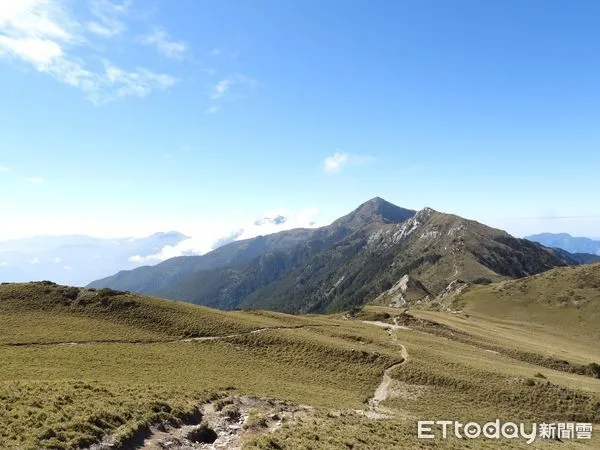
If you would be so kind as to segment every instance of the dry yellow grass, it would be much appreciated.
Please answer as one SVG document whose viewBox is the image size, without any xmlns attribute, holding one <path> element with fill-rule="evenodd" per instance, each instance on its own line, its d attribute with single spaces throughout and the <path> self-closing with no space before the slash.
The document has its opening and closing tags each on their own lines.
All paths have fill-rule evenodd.
<svg viewBox="0 0 600 450">
<path fill-rule="evenodd" d="M 342 316 L 294 316 L 263 312 L 222 312 L 179 303 L 131 295 L 82 293 L 51 285 L 0 285 L 0 360 L 0 448 L 77 448 L 99 440 L 103 435 L 114 434 L 122 442 L 152 421 L 162 421 L 176 425 L 198 412 L 198 406 L 224 392 L 282 399 L 315 407 L 315 412 L 266 436 L 257 436 L 245 443 L 247 448 L 323 449 L 467 448 L 467 442 L 454 439 L 429 443 L 416 439 L 416 420 L 438 419 L 485 421 L 495 418 L 530 421 L 553 420 L 600 421 L 600 380 L 550 369 L 491 351 L 482 344 L 560 355 L 572 361 L 590 362 L 597 355 L 586 340 L 572 335 L 564 355 L 550 344 L 563 335 L 563 330 L 541 323 L 526 330 L 514 317 L 494 321 L 492 317 L 473 312 L 466 318 L 441 313 L 421 312 L 414 314 L 462 330 L 471 340 L 454 340 L 427 330 L 397 330 L 391 333 L 360 320 L 390 320 L 400 311 L 383 307 L 368 307 L 351 320 Z M 389 395 L 374 418 L 365 415 L 366 403 L 381 381 L 384 369 L 400 361 L 400 343 L 408 350 L 408 362 L 392 371 Z M 521 442 L 469 442 L 470 448 L 530 448 Z M 560 448 L 597 448 L 598 431 L 594 442 L 566 443 Z M 221 339 L 185 342 L 185 338 L 220 335 Z M 554 443 L 536 443 L 536 448 L 556 448 Z M 254 334 L 252 330 L 280 327 Z"/>
</svg>

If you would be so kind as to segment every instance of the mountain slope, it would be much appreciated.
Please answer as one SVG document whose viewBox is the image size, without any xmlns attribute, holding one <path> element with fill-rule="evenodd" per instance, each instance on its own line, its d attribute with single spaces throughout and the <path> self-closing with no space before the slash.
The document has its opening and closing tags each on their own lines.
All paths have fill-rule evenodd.
<svg viewBox="0 0 600 450">
<path fill-rule="evenodd" d="M 204 407 L 224 396 L 252 397 L 255 409 L 273 399 L 287 400 L 290 410 L 298 404 L 332 408 L 362 408 L 364 400 L 372 395 L 386 367 L 401 361 L 398 349 L 388 343 L 389 337 L 378 329 L 360 324 L 345 323 L 350 334 L 364 336 L 370 341 L 356 352 L 356 342 L 339 335 L 337 318 L 288 316 L 264 312 L 226 312 L 126 293 L 74 288 L 42 282 L 36 283 L 0 285 L 0 396 L 2 403 L 0 410 L 0 448 L 31 450 L 45 448 L 67 450 L 89 448 L 102 441 L 111 443 L 96 448 L 136 449 L 147 437 L 151 426 L 162 424 L 171 429 L 186 424 L 201 425 Z M 254 434 L 263 427 L 248 421 L 249 432 Z M 244 425 L 243 417 L 225 423 Z M 280 409 L 275 412 L 283 418 L 284 411 Z M 196 442 L 187 448 L 199 448 Z M 225 426 L 229 435 L 233 427 Z"/>
<path fill-rule="evenodd" d="M 196 306 L 181 302 L 175 302 L 107 289 L 98 290 L 57 285 L 50 281 L 26 283 L 0 284 L 0 315 L 3 325 L 0 335 L 0 345 L 8 343 L 48 342 L 73 340 L 82 341 L 92 340 L 105 342 L 120 341 L 167 341 L 179 338 L 212 335 L 223 335 L 254 330 L 263 326 L 276 326 L 281 324 L 276 315 L 251 315 L 237 312 L 231 313 Z"/>
<path fill-rule="evenodd" d="M 596 368 L 600 356 L 597 344 L 598 316 L 590 317 L 587 307 L 598 303 L 598 272 L 580 277 L 579 268 L 548 272 L 536 278 L 468 288 L 467 316 L 447 313 L 367 306 L 365 312 L 379 314 L 390 320 L 413 317 L 410 328 L 368 323 L 342 315 L 302 317 L 261 311 L 226 312 L 132 294 L 58 286 L 48 282 L 0 285 L 0 397 L 1 449 L 138 448 L 143 441 L 160 448 L 205 447 L 216 438 L 219 446 L 233 449 L 232 438 L 244 448 L 364 448 L 385 450 L 393 448 L 423 449 L 409 417 L 464 417 L 484 424 L 491 416 L 537 423 L 573 422 L 600 423 L 600 384 L 596 378 L 567 369 Z M 568 310 L 570 321 L 539 327 L 535 310 L 519 308 L 526 301 L 550 311 L 555 318 Z M 516 316 L 519 322 L 498 319 L 495 313 L 485 317 L 468 307 L 492 290 L 493 296 L 483 300 L 507 317 Z M 588 445 L 565 440 L 560 449 L 597 448 L 597 433 Z M 494 449 L 506 448 L 506 441 L 483 440 L 475 448 Z M 463 447 L 456 439 L 440 440 L 436 448 L 452 450 Z M 579 297 L 576 303 L 563 306 L 560 297 L 572 288 Z M 539 440 L 535 448 L 554 449 L 558 443 Z M 530 448 L 529 443 L 513 441 L 510 448 Z M 544 294 L 556 294 L 549 305 L 543 305 Z M 422 322 L 416 313 L 429 313 Z M 547 362 L 558 362 L 556 369 Z"/>
<path fill-rule="evenodd" d="M 154 295 L 181 300 L 223 309 L 232 309 L 237 307 L 251 294 L 282 278 L 288 272 L 319 254 L 343 242 L 355 239 L 351 236 L 389 224 L 400 223 L 414 215 L 414 211 L 400 208 L 377 197 L 361 205 L 357 209 L 335 221 L 330 225 L 313 231 L 307 238 L 287 247 L 272 247 L 251 261 L 238 266 L 231 265 L 214 270 L 199 270 L 180 281 L 152 291 Z M 345 257 L 350 257 L 350 254 L 345 253 Z"/>
<path fill-rule="evenodd" d="M 327 248 L 367 224 L 381 224 L 398 223 L 414 215 L 415 211 L 400 208 L 380 198 L 374 198 L 363 204 L 357 209 L 327 226 L 315 229 L 295 229 L 228 244 L 202 256 L 189 256 L 173 258 L 152 267 L 142 267 L 129 271 L 123 271 L 110 277 L 90 283 L 89 287 L 99 288 L 106 287 L 122 290 L 161 295 L 171 298 L 195 301 L 190 296 L 197 292 L 197 301 L 204 304 L 207 298 L 215 297 L 214 290 L 221 291 L 237 279 L 238 268 L 264 255 L 272 253 L 283 252 L 277 258 L 285 262 L 278 270 L 283 270 L 300 261 Z M 197 289 L 207 284 L 211 287 L 211 295 L 205 295 Z M 259 276 L 263 279 L 272 281 L 273 275 L 268 273 Z M 273 267 L 266 262 L 262 261 L 266 268 Z M 219 301 L 212 301 L 213 306 L 218 306 Z M 188 278 L 197 275 L 199 280 Z M 222 298 L 225 293 L 215 295 Z M 237 301 L 227 301 L 233 305 Z M 213 271 L 222 268 L 220 272 Z M 229 291 L 236 290 L 229 287 Z"/>
<path fill-rule="evenodd" d="M 169 259 L 155 266 L 144 266 L 128 271 L 122 271 L 112 276 L 92 282 L 87 287 L 102 288 L 106 287 L 121 290 L 148 293 L 183 279 L 194 272 L 243 264 L 272 249 L 282 249 L 292 246 L 297 242 L 306 240 L 315 231 L 310 229 L 298 229 L 281 232 L 273 235 L 263 236 L 241 241 L 232 242 L 202 256 L 182 256 Z"/>
<path fill-rule="evenodd" d="M 441 293 L 455 280 L 485 282 L 520 277 L 541 272 L 557 266 L 577 263 L 565 253 L 559 253 L 528 241 L 515 238 L 502 231 L 452 215 L 439 213 L 427 208 L 399 223 L 393 223 L 403 217 L 387 213 L 388 203 L 380 199 L 373 199 L 331 225 L 349 231 L 331 239 L 311 239 L 285 251 L 268 252 L 243 265 L 210 271 L 200 271 L 179 282 L 153 292 L 157 295 L 225 309 L 242 308 L 261 308 L 291 312 L 323 312 L 347 309 L 377 299 L 379 303 L 401 305 L 406 301 L 413 302 L 428 296 L 432 298 Z"/>
<path fill-rule="evenodd" d="M 571 253 L 563 249 L 554 247 L 552 250 L 557 253 L 562 255 L 567 258 L 576 261 L 576 263 L 585 265 L 586 264 L 591 264 L 595 263 L 600 262 L 600 255 L 598 255 L 587 253 Z"/>
<path fill-rule="evenodd" d="M 483 316 L 498 321 L 514 320 L 519 321 L 526 320 L 549 327 L 556 332 L 560 331 L 577 336 L 591 347 L 598 348 L 597 343 L 600 337 L 600 264 L 558 268 L 533 276 L 517 280 L 509 280 L 486 286 L 472 286 L 453 299 L 456 308 L 460 308 L 472 315 Z"/>
<path fill-rule="evenodd" d="M 224 309 L 259 308 L 290 312 L 323 312 L 344 310 L 370 302 L 397 306 L 452 293 L 471 282 L 486 283 L 536 274 L 559 266 L 579 264 L 580 260 L 567 252 L 550 249 L 528 240 L 514 238 L 507 233 L 467 219 L 426 208 L 418 212 L 401 208 L 376 197 L 326 227 L 311 230 L 297 229 L 228 244 L 203 256 L 174 258 L 156 266 L 140 268 L 130 272 L 122 272 L 108 279 L 95 282 L 91 286 L 133 291 Z"/>
<path fill-rule="evenodd" d="M 247 308 L 265 308 L 285 311 L 320 312 L 346 309 L 364 304 L 391 290 L 404 277 L 415 281 L 413 294 L 434 295 L 442 293 L 450 283 L 459 280 L 470 282 L 482 280 L 496 281 L 506 278 L 516 278 L 542 272 L 551 268 L 576 263 L 572 259 L 534 243 L 512 237 L 506 232 L 488 227 L 479 223 L 426 208 L 401 224 L 384 225 L 375 230 L 369 229 L 360 230 L 328 251 L 319 254 L 278 281 L 250 295 L 240 306 Z"/>
<path fill-rule="evenodd" d="M 600 241 L 582 237 L 574 237 L 566 233 L 555 234 L 551 233 L 544 233 L 525 237 L 525 239 L 537 242 L 547 247 L 560 248 L 571 253 L 583 253 L 600 255 Z"/>
</svg>

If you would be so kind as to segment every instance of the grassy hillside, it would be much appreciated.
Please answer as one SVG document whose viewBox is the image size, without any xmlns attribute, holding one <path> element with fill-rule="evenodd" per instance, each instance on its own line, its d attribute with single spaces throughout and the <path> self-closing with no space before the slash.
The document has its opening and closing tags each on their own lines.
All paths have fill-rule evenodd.
<svg viewBox="0 0 600 450">
<path fill-rule="evenodd" d="M 275 313 L 226 313 L 181 303 L 112 292 L 64 287 L 46 283 L 0 285 L 0 357 L 3 363 L 0 369 L 0 396 L 3 400 L 0 410 L 0 448 L 73 448 L 96 441 L 107 431 L 125 439 L 142 425 L 158 418 L 176 422 L 193 413 L 197 406 L 222 391 L 233 387 L 243 392 L 330 407 L 360 407 L 377 384 L 382 369 L 399 359 L 394 347 L 369 345 L 357 352 L 355 342 L 309 333 L 304 327 L 336 326 L 326 319 L 288 316 Z M 181 339 L 193 337 L 235 335 L 221 340 L 187 341 Z M 274 328 L 259 334 L 247 334 L 259 328 Z"/>
<path fill-rule="evenodd" d="M 8 284 L 0 286 L 0 321 L 4 325 L 0 331 L 0 344 L 17 344 L 73 341 L 165 341 L 187 337 L 219 336 L 248 331 L 263 327 L 290 325 L 302 325 L 310 322 L 305 319 L 271 313 L 228 313 L 179 302 L 171 302 L 107 289 L 99 290 L 60 286 L 47 282 Z"/>
<path fill-rule="evenodd" d="M 219 409 L 246 395 L 286 402 L 278 423 L 258 407 L 239 420 L 244 448 L 323 449 L 353 448 L 357 449 L 426 448 L 432 446 L 415 438 L 415 420 L 445 418 L 484 421 L 494 417 L 516 420 L 573 420 L 600 423 L 600 379 L 556 370 L 517 358 L 507 350 L 514 349 L 508 333 L 494 337 L 498 349 L 507 349 L 506 353 L 488 351 L 477 331 L 495 326 L 500 330 L 506 322 L 472 316 L 465 318 L 439 313 L 435 323 L 462 319 L 472 327 L 462 333 L 470 339 L 458 340 L 419 326 L 390 331 L 362 320 L 390 321 L 402 311 L 396 308 L 368 307 L 354 315 L 300 316 L 261 312 L 222 312 L 187 304 L 122 293 L 64 287 L 46 283 L 0 285 L 0 448 L 36 449 L 41 448 L 67 449 L 85 447 L 112 435 L 117 448 L 135 448 L 135 438 L 151 434 L 158 423 L 167 431 L 186 423 L 197 423 L 209 405 Z M 391 379 L 379 406 L 366 406 L 381 382 L 384 371 Z M 576 351 L 560 356 L 573 361 L 588 345 L 585 339 L 570 337 Z M 536 329 L 537 343 L 553 337 L 554 330 L 541 324 Z M 435 442 L 435 448 L 465 448 L 466 443 L 455 439 Z M 506 442 L 477 441 L 470 448 L 506 448 Z M 564 443 L 561 448 L 594 448 L 595 442 Z M 599 351 L 589 348 L 586 361 L 600 359 Z M 556 444 L 539 442 L 535 448 L 555 448 Z M 532 448 L 521 442 L 511 442 L 512 448 Z M 234 418 L 233 406 L 222 409 Z"/>
<path fill-rule="evenodd" d="M 472 286 L 453 300 L 453 307 L 458 308 L 471 315 L 516 322 L 527 320 L 536 324 L 545 326 L 565 335 L 573 335 L 591 344 L 597 343 L 600 339 L 600 264 L 583 266 L 559 268 L 537 275 L 517 280 L 511 280 L 485 286 Z"/>
</svg>

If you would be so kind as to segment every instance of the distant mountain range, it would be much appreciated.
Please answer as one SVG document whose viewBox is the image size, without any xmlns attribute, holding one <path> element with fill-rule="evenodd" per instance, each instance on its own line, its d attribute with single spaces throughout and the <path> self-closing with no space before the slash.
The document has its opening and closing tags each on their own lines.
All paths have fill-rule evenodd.
<svg viewBox="0 0 600 450">
<path fill-rule="evenodd" d="M 555 250 L 463 218 L 426 208 L 418 212 L 396 206 L 380 198 L 374 198 L 327 226 L 314 229 L 296 229 L 230 243 L 202 256 L 186 256 L 171 259 L 152 267 L 142 267 L 93 282 L 88 287 L 100 288 L 106 287 L 155 295 L 223 309 L 248 308 L 263 308 L 288 312 L 322 312 L 348 309 L 372 301 L 400 305 L 410 301 L 433 299 L 467 282 L 484 283 L 536 274 L 558 266 L 575 265 L 582 262 L 567 252 Z"/>
<path fill-rule="evenodd" d="M 547 247 L 563 249 L 571 253 L 582 253 L 600 255 L 600 240 L 595 240 L 584 237 L 574 237 L 569 234 L 563 233 L 558 234 L 546 233 L 532 235 L 524 238 L 536 242 L 537 242 Z"/>
<path fill-rule="evenodd" d="M 0 281 L 16 282 L 20 281 L 47 280 L 69 285 L 82 286 L 93 280 L 119 270 L 133 268 L 139 266 L 130 258 L 137 255 L 145 256 L 155 254 L 168 245 L 176 245 L 188 237 L 178 232 L 159 233 L 143 238 L 103 239 L 86 236 L 48 236 L 0 242 Z"/>
</svg>

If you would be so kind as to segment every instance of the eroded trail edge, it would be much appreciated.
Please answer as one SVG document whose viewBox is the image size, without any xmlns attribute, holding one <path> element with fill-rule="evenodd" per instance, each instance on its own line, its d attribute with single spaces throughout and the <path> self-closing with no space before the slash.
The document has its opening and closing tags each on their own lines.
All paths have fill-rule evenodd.
<svg viewBox="0 0 600 450">
<path fill-rule="evenodd" d="M 409 356 L 405 346 L 397 342 L 397 338 L 394 332 L 398 330 L 405 330 L 410 328 L 404 326 L 382 322 L 368 321 L 362 321 L 364 323 L 385 328 L 388 332 L 392 340 L 395 341 L 400 348 L 400 355 L 403 360 L 386 368 L 383 373 L 382 380 L 376 389 L 373 396 L 367 401 L 368 410 L 384 413 L 388 412 L 388 410 L 381 407 L 380 403 L 388 399 L 391 393 L 391 387 L 393 379 L 390 375 L 392 371 L 406 364 L 408 361 Z"/>
</svg>

